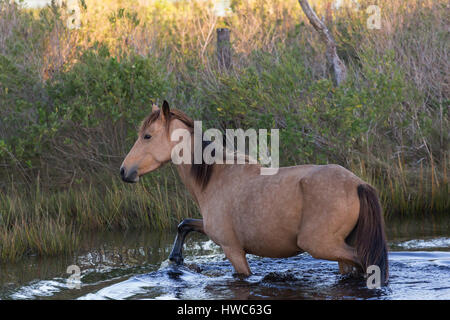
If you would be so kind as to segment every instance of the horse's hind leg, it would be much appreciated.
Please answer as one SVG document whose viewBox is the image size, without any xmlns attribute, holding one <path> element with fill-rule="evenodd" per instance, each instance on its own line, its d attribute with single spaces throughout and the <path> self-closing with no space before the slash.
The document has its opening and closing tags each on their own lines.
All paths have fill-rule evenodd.
<svg viewBox="0 0 450 320">
<path fill-rule="evenodd" d="M 360 270 L 360 265 L 358 257 L 357 259 L 355 248 L 351 247 L 345 243 L 343 243 L 335 248 L 334 256 L 330 256 L 328 260 L 334 260 L 338 262 L 339 268 L 339 272 L 344 275 L 358 273 Z"/>
<path fill-rule="evenodd" d="M 313 258 L 326 260 L 337 261 L 339 265 L 339 270 L 341 274 L 346 274 L 354 272 L 354 267 L 358 268 L 360 264 L 356 254 L 356 250 L 352 247 L 348 245 L 345 241 L 333 238 L 321 238 L 324 240 L 321 242 L 307 243 L 299 241 L 298 245 L 303 247 L 301 248 L 308 252 Z"/>
<path fill-rule="evenodd" d="M 342 250 L 339 250 L 340 254 L 340 259 L 338 259 L 339 271 L 342 275 L 353 274 L 359 272 L 361 268 L 360 269 L 360 264 L 358 258 L 357 258 L 355 249 L 347 244 L 348 243 L 345 243 L 341 245 Z"/>
<path fill-rule="evenodd" d="M 353 273 L 354 269 L 354 266 L 351 264 L 347 262 L 343 261 L 338 261 L 339 268 L 339 272 L 344 275 Z"/>
<path fill-rule="evenodd" d="M 203 223 L 203 219 L 184 219 L 178 226 L 178 230 L 171 254 L 168 259 L 178 265 L 183 264 L 183 260 L 182 251 L 183 246 L 186 235 L 192 231 L 200 232 L 204 234 Z"/>
</svg>

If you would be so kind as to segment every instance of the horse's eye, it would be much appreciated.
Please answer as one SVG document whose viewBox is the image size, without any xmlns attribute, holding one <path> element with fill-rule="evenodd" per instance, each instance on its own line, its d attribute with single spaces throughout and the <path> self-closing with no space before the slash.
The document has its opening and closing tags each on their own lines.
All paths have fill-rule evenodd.
<svg viewBox="0 0 450 320">
<path fill-rule="evenodd" d="M 151 137 L 151 135 L 149 134 L 145 134 L 144 137 L 144 139 L 150 139 Z"/>
</svg>

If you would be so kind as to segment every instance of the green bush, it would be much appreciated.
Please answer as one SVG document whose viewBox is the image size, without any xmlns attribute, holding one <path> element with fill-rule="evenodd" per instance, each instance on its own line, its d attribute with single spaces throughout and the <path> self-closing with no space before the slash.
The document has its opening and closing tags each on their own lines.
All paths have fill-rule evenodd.
<svg viewBox="0 0 450 320">
<path fill-rule="evenodd" d="M 10 131 L 14 133 L 1 139 L 0 154 L 4 159 L 17 161 L 32 166 L 32 162 L 44 159 L 52 165 L 56 161 L 67 161 L 75 167 L 82 163 L 98 166 L 98 162 L 108 162 L 123 155 L 134 140 L 137 126 L 141 120 L 151 111 L 151 100 L 156 101 L 166 97 L 170 88 L 171 78 L 165 71 L 161 63 L 152 58 L 135 55 L 125 55 L 121 57 L 112 57 L 105 46 L 99 45 L 83 52 L 75 64 L 68 66 L 46 83 L 44 89 L 45 101 L 29 101 L 21 99 L 16 92 L 15 99 L 9 102 L 14 104 L 14 110 L 4 118 L 3 123 L 11 128 L 18 128 Z M 4 57 L 0 57 L 0 71 L 4 71 L 2 79 L 7 79 L 12 86 L 15 77 L 23 85 L 36 79 L 28 79 L 22 74 Z M 61 152 L 56 153 L 51 149 L 56 146 Z M 75 160 L 71 159 L 71 154 L 77 155 Z M 118 159 L 111 164 L 116 166 Z"/>
<path fill-rule="evenodd" d="M 361 74 L 350 72 L 348 81 L 338 88 L 334 87 L 331 80 L 326 78 L 318 79 L 314 77 L 303 61 L 300 48 L 283 48 L 278 58 L 262 53 L 256 54 L 252 65 L 236 72 L 217 75 L 218 85 L 212 85 L 207 81 L 202 82 L 198 90 L 198 99 L 201 110 L 198 116 L 208 120 L 209 125 L 225 128 L 279 128 L 281 134 L 280 141 L 283 164 L 316 162 L 320 163 L 335 162 L 344 162 L 352 157 L 352 151 L 365 151 L 369 148 L 373 154 L 394 142 L 384 135 L 388 131 L 401 130 L 405 124 L 388 122 L 400 114 L 405 115 L 406 110 L 403 106 L 408 85 L 401 72 L 396 66 L 391 53 L 379 58 L 368 54 L 362 65 Z M 379 72 L 376 67 L 381 63 L 385 64 L 386 72 Z"/>
<path fill-rule="evenodd" d="M 117 139 L 123 139 L 124 146 L 129 146 L 131 141 L 135 139 L 135 132 L 137 124 L 151 111 L 151 101 L 160 100 L 167 96 L 171 83 L 171 79 L 160 62 L 150 57 L 144 57 L 137 55 L 125 55 L 121 57 L 112 57 L 106 47 L 100 45 L 83 53 L 77 63 L 55 77 L 49 85 L 48 91 L 53 107 L 53 112 L 57 113 L 58 124 L 64 131 L 71 130 L 90 129 L 94 132 L 108 132 L 112 128 L 114 133 L 118 134 Z M 122 149 L 116 150 L 110 152 L 124 151 Z M 101 141 L 106 144 L 109 141 Z"/>
</svg>

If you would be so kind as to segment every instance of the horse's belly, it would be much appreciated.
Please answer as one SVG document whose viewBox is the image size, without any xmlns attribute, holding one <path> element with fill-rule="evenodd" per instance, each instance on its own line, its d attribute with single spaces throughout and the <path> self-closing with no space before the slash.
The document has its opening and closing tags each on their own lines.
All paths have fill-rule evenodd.
<svg viewBox="0 0 450 320">
<path fill-rule="evenodd" d="M 294 256 L 304 252 L 304 251 L 298 248 L 294 250 L 290 250 L 286 248 L 278 249 L 274 248 L 276 249 L 271 250 L 271 248 L 264 248 L 260 249 L 255 249 L 257 250 L 253 251 L 250 249 L 245 249 L 245 252 L 251 254 L 262 257 L 277 258 L 286 258 Z"/>
<path fill-rule="evenodd" d="M 234 224 L 235 232 L 246 252 L 256 255 L 266 257 L 277 257 L 281 258 L 293 256 L 301 252 L 301 248 L 297 246 L 298 230 L 301 219 L 299 209 L 292 206 L 283 210 L 267 210 L 266 208 L 260 207 L 256 210 L 250 213 L 242 213 Z M 281 208 L 281 203 L 277 203 L 274 199 L 275 208 Z"/>
<path fill-rule="evenodd" d="M 244 250 L 248 253 L 253 254 L 258 256 L 276 258 L 284 258 L 294 256 L 302 252 L 304 252 L 297 245 L 297 233 L 287 234 L 272 234 L 262 233 L 253 237 L 246 237 L 243 242 Z"/>
</svg>

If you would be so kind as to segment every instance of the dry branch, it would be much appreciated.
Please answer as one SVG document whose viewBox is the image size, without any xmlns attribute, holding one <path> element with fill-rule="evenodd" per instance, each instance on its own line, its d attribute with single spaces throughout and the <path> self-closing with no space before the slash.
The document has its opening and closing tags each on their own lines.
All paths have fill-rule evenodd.
<svg viewBox="0 0 450 320">
<path fill-rule="evenodd" d="M 341 60 L 337 54 L 336 47 L 336 43 L 332 35 L 326 26 L 318 17 L 314 11 L 310 6 L 307 0 L 299 0 L 299 3 L 303 11 L 308 18 L 310 22 L 319 34 L 321 38 L 325 43 L 327 48 L 326 51 L 326 56 L 328 64 L 331 69 L 334 81 L 337 86 L 344 82 L 347 76 L 347 72 L 345 64 Z"/>
</svg>

